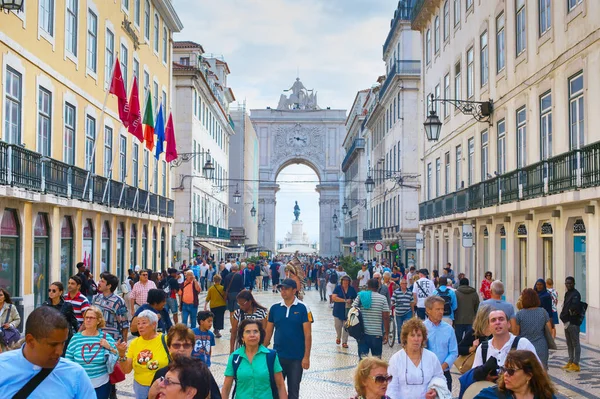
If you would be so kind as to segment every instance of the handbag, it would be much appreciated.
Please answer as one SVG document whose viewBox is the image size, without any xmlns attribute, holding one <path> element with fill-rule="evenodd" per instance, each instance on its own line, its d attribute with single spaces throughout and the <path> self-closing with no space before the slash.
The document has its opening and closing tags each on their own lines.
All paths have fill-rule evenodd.
<svg viewBox="0 0 600 399">
<path fill-rule="evenodd" d="M 548 345 L 548 349 L 551 350 L 557 350 L 557 346 L 555 341 L 553 337 L 552 336 L 551 331 L 547 324 L 545 324 L 544 327 L 544 335 Z"/>
<path fill-rule="evenodd" d="M 119 363 L 116 363 L 114 367 L 113 371 L 109 376 L 109 381 L 111 385 L 114 385 L 123 381 L 126 379 L 126 376 L 120 367 Z"/>
<path fill-rule="evenodd" d="M 7 347 L 19 341 L 21 335 L 19 331 L 14 327 L 11 326 L 7 328 L 0 328 L 0 339 L 2 340 L 2 344 Z M 12 308 L 12 304 L 9 304 L 9 309 L 8 307 L 5 320 L 3 324 L 7 324 L 11 313 Z"/>
<path fill-rule="evenodd" d="M 461 374 L 463 374 L 472 368 L 476 351 L 474 351 L 466 355 L 462 355 L 458 357 L 454 364 Z"/>
<path fill-rule="evenodd" d="M 119 365 L 117 357 L 115 354 L 105 349 L 105 362 L 107 366 L 107 370 L 109 375 L 109 380 L 112 385 L 116 384 L 116 383 L 124 381 L 126 377 Z M 106 332 L 104 332 L 103 339 L 106 339 Z"/>
</svg>

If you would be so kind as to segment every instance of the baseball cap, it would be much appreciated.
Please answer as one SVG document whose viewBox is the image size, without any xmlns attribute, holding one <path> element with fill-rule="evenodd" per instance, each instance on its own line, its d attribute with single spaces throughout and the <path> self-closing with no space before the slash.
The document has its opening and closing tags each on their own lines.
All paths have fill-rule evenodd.
<svg viewBox="0 0 600 399">
<path fill-rule="evenodd" d="M 295 280 L 291 279 L 287 278 L 289 279 L 284 279 L 281 283 L 277 285 L 277 288 L 283 288 L 281 287 L 288 288 L 292 288 L 297 289 L 297 285 Z"/>
</svg>

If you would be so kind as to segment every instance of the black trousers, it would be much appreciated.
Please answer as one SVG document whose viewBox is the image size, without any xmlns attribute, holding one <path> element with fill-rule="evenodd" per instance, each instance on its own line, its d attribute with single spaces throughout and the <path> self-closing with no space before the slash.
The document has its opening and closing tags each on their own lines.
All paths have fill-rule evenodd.
<svg viewBox="0 0 600 399">
<path fill-rule="evenodd" d="M 448 371 L 444 371 L 444 375 L 447 381 L 447 386 L 451 393 L 452 391 L 452 377 L 450 371 L 451 370 L 446 370 Z"/>
<path fill-rule="evenodd" d="M 288 399 L 299 399 L 300 384 L 302 379 L 303 369 L 301 364 L 301 360 L 279 358 L 279 360 L 283 370 L 283 378 L 287 380 L 288 395 Z"/>
</svg>

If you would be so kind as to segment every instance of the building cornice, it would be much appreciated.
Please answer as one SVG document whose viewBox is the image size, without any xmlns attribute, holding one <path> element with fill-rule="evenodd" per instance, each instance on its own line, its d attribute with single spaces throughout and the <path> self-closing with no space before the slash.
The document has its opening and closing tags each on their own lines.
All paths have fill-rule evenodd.
<svg viewBox="0 0 600 399">
<path fill-rule="evenodd" d="M 153 0 L 153 3 L 161 16 L 162 16 L 169 29 L 173 32 L 179 32 L 183 29 L 183 25 L 171 1 L 172 0 Z"/>
</svg>

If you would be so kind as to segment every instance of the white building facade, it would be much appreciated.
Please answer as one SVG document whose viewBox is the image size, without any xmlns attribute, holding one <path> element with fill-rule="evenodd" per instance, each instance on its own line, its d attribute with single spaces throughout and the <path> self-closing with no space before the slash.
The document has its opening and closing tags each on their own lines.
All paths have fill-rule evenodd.
<svg viewBox="0 0 600 399">
<path fill-rule="evenodd" d="M 174 233 L 177 237 L 174 250 L 180 252 L 179 260 L 189 258 L 195 253 L 199 255 L 209 255 L 218 259 L 224 258 L 230 238 L 228 217 L 230 213 L 229 200 L 229 155 L 230 137 L 234 134 L 233 123 L 229 115 L 229 105 L 234 99 L 233 92 L 227 85 L 227 76 L 230 72 L 228 66 L 222 58 L 204 54 L 203 47 L 195 42 L 174 42 L 173 68 L 176 108 L 174 120 L 179 158 L 173 165 L 172 172 L 175 207 L 175 222 Z M 213 172 L 208 171 L 208 164 L 212 164 Z"/>
<path fill-rule="evenodd" d="M 595 72 L 600 58 L 600 3 L 587 0 L 559 2 L 480 1 L 427 0 L 419 2 L 413 11 L 412 27 L 423 34 L 423 69 L 422 95 L 438 98 L 478 101 L 493 99 L 493 112 L 489 121 L 479 122 L 446 103 L 436 103 L 435 107 L 443 125 L 438 142 L 424 142 L 420 145 L 422 185 L 419 215 L 426 246 L 420 255 L 428 268 L 441 269 L 446 262 L 452 262 L 455 270 L 466 273 L 476 286 L 488 270 L 507 284 L 507 299 L 515 301 L 524 288 L 533 287 L 537 278 L 553 278 L 562 300 L 565 276 L 574 276 L 577 288 L 589 305 L 586 321 L 582 327 L 583 340 L 599 345 L 600 291 L 593 289 L 600 280 L 600 269 L 587 266 L 587 259 L 598 260 L 600 253 L 600 220 L 597 199 L 599 195 L 600 133 L 589 127 L 596 126 L 600 114 L 594 111 L 600 101 L 600 76 Z M 473 231 L 473 247 L 465 248 L 461 245 L 462 231 Z M 428 107 L 424 101 L 418 114 L 423 118 Z"/>
</svg>

